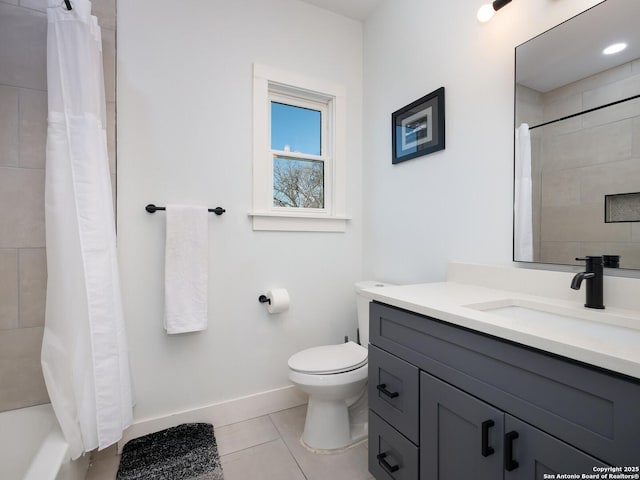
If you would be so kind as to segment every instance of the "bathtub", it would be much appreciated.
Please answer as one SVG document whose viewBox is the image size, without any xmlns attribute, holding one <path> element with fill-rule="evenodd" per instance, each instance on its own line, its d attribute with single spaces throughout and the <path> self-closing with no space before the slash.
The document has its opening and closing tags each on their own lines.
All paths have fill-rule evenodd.
<svg viewBox="0 0 640 480">
<path fill-rule="evenodd" d="M 64 439 L 50 404 L 36 406 L 0 413 L 0 479 L 7 480 L 84 480 L 88 468 L 89 455 L 85 455 L 76 461 L 71 461 L 68 446 Z"/>
</svg>

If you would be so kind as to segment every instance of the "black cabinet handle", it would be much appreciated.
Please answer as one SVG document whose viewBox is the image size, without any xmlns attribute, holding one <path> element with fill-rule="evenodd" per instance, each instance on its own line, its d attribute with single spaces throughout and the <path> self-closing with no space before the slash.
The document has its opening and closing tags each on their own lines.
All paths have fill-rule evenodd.
<svg viewBox="0 0 640 480">
<path fill-rule="evenodd" d="M 399 470 L 399 465 L 391 465 L 384 459 L 387 457 L 387 453 L 382 453 L 378 454 L 376 458 L 378 459 L 379 463 L 383 468 L 385 470 L 390 474 L 395 472 Z"/>
<path fill-rule="evenodd" d="M 379 391 L 390 398 L 395 398 L 399 396 L 399 392 L 390 392 L 390 391 L 386 389 L 386 384 L 380 384 L 376 387 L 378 391 Z"/>
<path fill-rule="evenodd" d="M 488 435 L 489 428 L 493 427 L 496 423 L 490 419 L 485 421 L 481 425 L 481 453 L 483 457 L 487 457 L 491 455 L 495 452 L 493 448 L 488 445 L 489 442 Z"/>
<path fill-rule="evenodd" d="M 519 467 L 519 463 L 513 459 L 513 440 L 518 439 L 519 435 L 516 431 L 512 431 L 505 434 L 505 439 L 504 462 L 504 469 L 507 471 L 512 471 Z"/>
</svg>

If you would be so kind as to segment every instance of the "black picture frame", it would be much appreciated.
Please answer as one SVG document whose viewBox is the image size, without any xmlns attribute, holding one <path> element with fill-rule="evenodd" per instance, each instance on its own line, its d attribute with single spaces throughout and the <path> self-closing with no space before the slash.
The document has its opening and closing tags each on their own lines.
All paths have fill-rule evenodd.
<svg viewBox="0 0 640 480">
<path fill-rule="evenodd" d="M 392 113 L 392 165 L 441 150 L 445 149 L 445 87 L 440 88 Z"/>
</svg>

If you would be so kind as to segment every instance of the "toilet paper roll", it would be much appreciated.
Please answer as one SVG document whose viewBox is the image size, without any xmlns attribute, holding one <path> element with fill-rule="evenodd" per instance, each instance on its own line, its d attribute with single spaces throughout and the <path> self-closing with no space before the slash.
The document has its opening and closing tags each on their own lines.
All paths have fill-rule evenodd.
<svg viewBox="0 0 640 480">
<path fill-rule="evenodd" d="M 267 291 L 266 295 L 270 302 L 267 306 L 268 312 L 274 314 L 283 312 L 289 310 L 290 300 L 289 295 L 287 290 L 283 288 L 278 288 Z"/>
</svg>

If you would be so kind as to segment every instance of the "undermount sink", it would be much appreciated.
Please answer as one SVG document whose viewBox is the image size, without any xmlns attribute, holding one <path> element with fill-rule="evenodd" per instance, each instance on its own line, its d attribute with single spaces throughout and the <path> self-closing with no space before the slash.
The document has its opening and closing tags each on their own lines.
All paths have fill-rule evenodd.
<svg viewBox="0 0 640 480">
<path fill-rule="evenodd" d="M 596 311 L 587 309 L 566 307 L 514 298 L 509 298 L 496 301 L 465 305 L 465 307 L 491 314 L 495 322 L 524 332 L 537 333 L 549 329 L 570 339 L 572 335 L 579 331 L 581 335 L 586 335 L 594 339 L 618 335 L 622 338 L 631 333 L 637 335 L 640 330 L 640 318 L 613 314 L 600 310 Z"/>
</svg>

